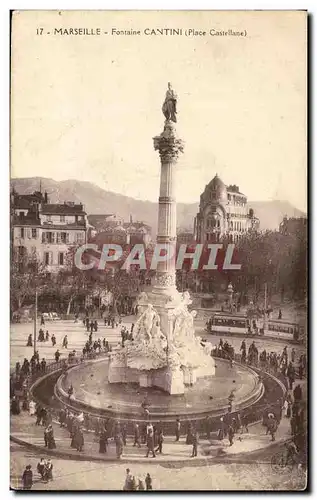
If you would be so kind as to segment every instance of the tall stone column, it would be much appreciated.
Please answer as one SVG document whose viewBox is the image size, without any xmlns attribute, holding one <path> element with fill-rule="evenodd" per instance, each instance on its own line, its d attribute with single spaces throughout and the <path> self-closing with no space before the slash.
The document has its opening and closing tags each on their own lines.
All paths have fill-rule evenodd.
<svg viewBox="0 0 317 500">
<path fill-rule="evenodd" d="M 158 217 L 158 226 L 157 243 L 162 246 L 162 253 L 164 248 L 173 254 L 170 259 L 158 263 L 156 273 L 156 282 L 153 293 L 174 296 L 176 291 L 176 273 L 175 269 L 176 251 L 176 207 L 175 184 L 175 170 L 177 161 L 180 153 L 183 152 L 183 143 L 177 136 L 174 123 L 169 118 L 165 122 L 164 129 L 161 135 L 154 137 L 154 149 L 159 151 L 161 166 L 160 187 Z"/>
</svg>

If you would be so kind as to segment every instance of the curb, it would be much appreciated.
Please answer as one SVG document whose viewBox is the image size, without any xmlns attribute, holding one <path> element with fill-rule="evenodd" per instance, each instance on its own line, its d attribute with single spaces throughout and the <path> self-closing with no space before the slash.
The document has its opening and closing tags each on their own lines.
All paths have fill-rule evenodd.
<svg viewBox="0 0 317 500">
<path fill-rule="evenodd" d="M 242 464 L 254 464 L 254 460 L 253 456 L 269 449 L 279 447 L 290 439 L 288 438 L 281 438 L 279 441 L 271 442 L 266 446 L 253 451 L 242 452 L 238 453 L 231 457 L 227 456 L 211 457 L 207 456 L 203 457 L 184 458 L 183 460 L 175 459 L 163 460 L 159 458 L 155 460 L 151 458 L 128 458 L 124 456 L 120 459 L 105 456 L 99 457 L 92 455 L 77 455 L 56 449 L 50 450 L 44 447 L 30 443 L 14 436 L 10 434 L 10 441 L 14 443 L 37 452 L 42 455 L 47 455 L 69 460 L 94 462 L 101 463 L 109 463 L 116 464 L 120 463 L 125 464 L 133 463 L 138 464 L 145 464 L 152 463 L 167 467 L 183 467 L 194 466 L 196 467 L 216 464 L 233 463 L 239 463 L 239 459 L 243 458 Z M 249 460 L 244 459 L 245 456 L 249 457 Z M 262 462 L 266 464 L 271 462 Z"/>
</svg>

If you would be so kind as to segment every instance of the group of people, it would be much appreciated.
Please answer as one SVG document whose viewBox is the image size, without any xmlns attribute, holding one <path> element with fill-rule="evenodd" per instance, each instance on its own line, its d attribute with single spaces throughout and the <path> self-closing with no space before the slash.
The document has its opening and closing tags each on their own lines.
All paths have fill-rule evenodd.
<svg viewBox="0 0 317 500">
<path fill-rule="evenodd" d="M 134 323 L 132 323 L 130 328 L 130 332 L 126 326 L 123 326 L 121 329 L 121 344 L 123 348 L 126 340 L 133 341 L 133 337 Z"/>
<path fill-rule="evenodd" d="M 212 350 L 211 355 L 217 357 L 223 358 L 229 360 L 234 360 L 235 356 L 235 351 L 233 346 L 229 344 L 228 340 L 223 341 L 223 339 L 220 339 L 219 344 Z"/>
<path fill-rule="evenodd" d="M 50 336 L 48 330 L 44 333 L 44 331 L 41 327 L 39 330 L 38 337 L 38 342 L 44 342 L 49 341 Z M 30 334 L 28 338 L 28 344 L 26 345 L 29 345 L 29 342 L 32 338 Z"/>
<path fill-rule="evenodd" d="M 149 473 L 148 472 L 146 476 L 144 482 L 143 482 L 139 477 L 137 481 L 134 475 L 133 477 L 129 469 L 126 469 L 126 476 L 123 489 L 125 491 L 138 491 L 151 490 L 153 489 L 152 484 L 152 479 Z"/>
<path fill-rule="evenodd" d="M 30 377 L 38 374 L 40 375 L 45 373 L 46 369 L 46 362 L 45 358 L 40 359 L 38 350 L 36 351 L 29 360 L 25 357 L 22 366 L 19 361 L 16 363 L 14 372 L 10 375 L 10 396 L 11 400 L 15 395 L 15 399 L 13 402 L 13 409 L 11 410 L 13 414 L 20 413 L 19 401 L 21 397 L 25 401 L 25 396 L 27 392 L 27 384 Z M 17 393 L 20 393 L 19 397 L 16 396 Z M 26 405 L 26 402 L 22 403 Z"/>
<path fill-rule="evenodd" d="M 122 321 L 120 317 L 118 321 L 117 322 L 115 316 L 113 316 L 109 314 L 109 315 L 104 317 L 104 325 L 107 327 L 111 327 L 113 330 L 116 326 L 117 328 Z"/>
<path fill-rule="evenodd" d="M 240 347 L 240 356 L 238 356 L 238 361 L 242 363 L 261 368 L 264 371 L 272 372 L 275 375 L 280 374 L 287 378 L 289 387 L 292 390 L 295 381 L 297 376 L 301 381 L 307 372 L 307 363 L 305 354 L 300 354 L 296 368 L 296 352 L 295 348 L 291 348 L 290 356 L 286 345 L 281 353 L 273 352 L 269 352 L 265 349 L 259 353 L 259 351 L 254 341 L 252 341 L 248 348 L 245 340 L 243 340 Z M 213 356 L 224 358 L 230 360 L 234 360 L 236 356 L 234 348 L 228 342 L 220 339 L 219 343 L 212 352 Z"/>
<path fill-rule="evenodd" d="M 88 339 L 85 344 L 82 350 L 83 359 L 91 357 L 99 353 L 99 355 L 102 351 L 106 353 L 111 352 L 112 349 L 105 337 L 102 341 L 99 337 L 98 340 L 93 341 L 92 339 L 92 335 L 90 334 Z"/>
<path fill-rule="evenodd" d="M 83 321 L 84 326 L 85 324 L 86 330 L 86 331 L 91 333 L 91 334 L 98 331 L 98 322 L 95 318 L 95 320 L 91 319 L 91 321 L 88 316 L 86 316 Z"/>
<path fill-rule="evenodd" d="M 37 471 L 42 481 L 46 483 L 53 480 L 53 465 L 50 459 L 44 460 L 46 459 L 41 458 L 37 465 Z M 30 490 L 34 484 L 34 480 L 32 468 L 30 464 L 26 466 L 24 471 L 22 475 L 22 482 L 24 490 Z"/>
<path fill-rule="evenodd" d="M 40 328 L 38 334 L 37 341 L 43 343 L 41 342 L 45 342 L 49 341 L 50 337 L 49 331 L 47 329 L 45 333 L 42 328 Z M 32 334 L 29 334 L 27 340 L 26 346 L 29 347 L 33 347 L 33 341 Z M 51 337 L 52 346 L 54 347 L 56 344 L 56 338 L 54 334 L 52 334 Z"/>
</svg>

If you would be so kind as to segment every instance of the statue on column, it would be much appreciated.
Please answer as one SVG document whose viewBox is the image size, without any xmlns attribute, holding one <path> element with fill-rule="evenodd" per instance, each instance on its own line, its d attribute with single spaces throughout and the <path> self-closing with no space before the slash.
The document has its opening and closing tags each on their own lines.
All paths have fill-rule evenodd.
<svg viewBox="0 0 317 500">
<path fill-rule="evenodd" d="M 168 91 L 167 89 L 165 100 L 163 104 L 162 110 L 166 120 L 170 120 L 174 122 L 175 124 L 177 121 L 176 115 L 177 113 L 176 106 L 177 100 L 177 96 L 171 86 L 171 83 L 168 83 Z"/>
</svg>

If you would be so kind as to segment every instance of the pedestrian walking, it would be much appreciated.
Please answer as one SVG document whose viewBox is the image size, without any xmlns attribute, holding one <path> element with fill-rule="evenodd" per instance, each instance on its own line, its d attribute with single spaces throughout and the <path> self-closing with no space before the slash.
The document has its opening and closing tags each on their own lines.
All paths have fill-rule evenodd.
<svg viewBox="0 0 317 500">
<path fill-rule="evenodd" d="M 151 424 L 148 426 L 147 435 L 147 443 L 146 441 L 147 447 L 147 451 L 146 458 L 148 458 L 150 451 L 152 454 L 152 458 L 154 458 L 156 457 L 154 447 L 154 432 L 153 427 Z"/>
<path fill-rule="evenodd" d="M 53 465 L 50 459 L 48 459 L 45 465 L 45 470 L 44 477 L 47 482 L 53 480 Z"/>
<path fill-rule="evenodd" d="M 196 457 L 197 455 L 198 438 L 198 434 L 195 428 L 192 433 L 192 445 L 193 443 L 192 453 L 191 457 Z"/>
<path fill-rule="evenodd" d="M 41 477 L 42 480 L 44 480 L 45 472 L 45 466 L 46 464 L 43 458 L 41 458 L 39 463 L 37 465 L 37 471 Z"/>
<path fill-rule="evenodd" d="M 148 472 L 145 478 L 146 490 L 150 490 L 154 489 L 152 487 L 152 479 L 149 473 Z"/>
<path fill-rule="evenodd" d="M 271 441 L 275 441 L 275 434 L 277 430 L 278 426 L 278 424 L 277 420 L 274 416 L 274 415 L 270 413 L 268 416 L 267 429 L 268 432 L 271 436 Z"/>
<path fill-rule="evenodd" d="M 225 435 L 225 425 L 223 417 L 221 417 L 218 431 L 218 440 L 223 440 Z"/>
<path fill-rule="evenodd" d="M 126 491 L 132 491 L 132 484 L 133 478 L 130 472 L 130 469 L 126 469 L 126 476 L 124 485 L 123 490 Z"/>
<path fill-rule="evenodd" d="M 48 449 L 55 449 L 56 447 L 55 439 L 54 436 L 54 432 L 53 428 L 51 424 L 49 424 L 45 431 L 46 435 L 46 444 Z"/>
<path fill-rule="evenodd" d="M 232 446 L 233 444 L 234 433 L 234 429 L 231 423 L 228 428 L 228 432 L 229 446 Z"/>
<path fill-rule="evenodd" d="M 107 453 L 107 445 L 108 443 L 107 432 L 105 428 L 101 431 L 99 438 L 99 453 Z"/>
<path fill-rule="evenodd" d="M 141 447 L 140 440 L 140 433 L 139 424 L 136 423 L 134 427 L 134 442 L 133 446 L 138 446 L 139 448 Z"/>
<path fill-rule="evenodd" d="M 145 489 L 145 487 L 143 481 L 139 479 L 138 482 L 138 488 L 136 488 L 140 491 L 144 491 Z"/>
<path fill-rule="evenodd" d="M 155 451 L 160 453 L 161 455 L 162 453 L 162 449 L 164 438 L 163 431 L 161 428 L 158 433 L 157 442 L 158 445 L 156 450 Z"/>
<path fill-rule="evenodd" d="M 127 430 L 126 425 L 123 425 L 122 427 L 121 436 L 122 434 L 123 445 L 126 446 L 127 444 Z"/>
<path fill-rule="evenodd" d="M 23 473 L 22 477 L 23 489 L 25 490 L 29 490 L 32 488 L 33 482 L 33 476 L 32 467 L 31 465 L 27 465 Z"/>
<path fill-rule="evenodd" d="M 115 438 L 116 449 L 116 453 L 117 459 L 120 459 L 122 455 L 123 451 L 123 441 L 121 435 L 116 435 Z"/>
</svg>

